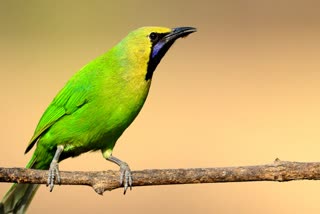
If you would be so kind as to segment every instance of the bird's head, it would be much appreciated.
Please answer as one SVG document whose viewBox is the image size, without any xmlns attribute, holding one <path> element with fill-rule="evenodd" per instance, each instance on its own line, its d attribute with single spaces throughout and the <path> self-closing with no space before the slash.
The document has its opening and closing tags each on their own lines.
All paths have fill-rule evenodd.
<svg viewBox="0 0 320 214">
<path fill-rule="evenodd" d="M 179 27 L 170 29 L 165 27 L 142 27 L 128 34 L 128 35 L 121 43 L 129 48 L 133 58 L 140 58 L 147 63 L 147 71 L 145 76 L 145 80 L 150 80 L 152 77 L 154 71 L 161 60 L 166 53 L 175 41 L 179 38 L 185 37 L 191 33 L 196 32 L 196 28 L 190 27 Z"/>
</svg>

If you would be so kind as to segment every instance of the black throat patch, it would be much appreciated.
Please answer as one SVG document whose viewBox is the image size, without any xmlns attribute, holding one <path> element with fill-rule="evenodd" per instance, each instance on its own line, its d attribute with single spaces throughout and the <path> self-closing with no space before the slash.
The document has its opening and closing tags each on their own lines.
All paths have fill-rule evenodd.
<svg viewBox="0 0 320 214">
<path fill-rule="evenodd" d="M 145 75 L 145 80 L 147 81 L 151 79 L 156 68 L 167 51 L 173 43 L 175 41 L 170 42 L 166 42 L 166 41 L 162 39 L 169 33 L 153 33 L 149 35 L 151 42 L 151 50 L 148 63 L 146 77 Z"/>
</svg>

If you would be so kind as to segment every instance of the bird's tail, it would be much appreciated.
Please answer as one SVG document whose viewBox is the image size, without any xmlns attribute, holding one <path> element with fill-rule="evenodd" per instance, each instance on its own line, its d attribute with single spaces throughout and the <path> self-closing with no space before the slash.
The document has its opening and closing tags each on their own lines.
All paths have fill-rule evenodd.
<svg viewBox="0 0 320 214">
<path fill-rule="evenodd" d="M 25 213 L 33 197 L 40 185 L 38 184 L 13 184 L 9 191 L 7 192 L 2 201 L 0 207 L 0 214 L 21 214 Z"/>
<path fill-rule="evenodd" d="M 40 185 L 38 184 L 25 184 L 15 183 L 17 184 L 13 184 L 9 190 L 3 198 L 0 204 L 0 214 L 21 214 L 25 213 L 35 194 Z M 27 168 L 38 168 L 36 162 L 36 155 L 33 155 L 32 159 L 30 161 L 26 167 Z"/>
</svg>

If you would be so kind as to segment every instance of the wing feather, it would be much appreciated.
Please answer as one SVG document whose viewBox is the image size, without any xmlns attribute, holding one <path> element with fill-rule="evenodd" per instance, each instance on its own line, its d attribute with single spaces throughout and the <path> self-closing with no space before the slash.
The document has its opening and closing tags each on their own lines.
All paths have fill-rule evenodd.
<svg viewBox="0 0 320 214">
<path fill-rule="evenodd" d="M 33 136 L 30 141 L 25 152 L 26 153 L 31 150 L 31 149 L 43 134 L 54 124 L 66 115 L 69 115 L 73 113 L 83 106 L 87 101 L 87 97 L 88 87 L 83 87 L 83 85 L 75 84 L 72 80 L 66 84 L 66 85 L 57 95 L 44 113 L 39 122 L 37 126 Z"/>
</svg>

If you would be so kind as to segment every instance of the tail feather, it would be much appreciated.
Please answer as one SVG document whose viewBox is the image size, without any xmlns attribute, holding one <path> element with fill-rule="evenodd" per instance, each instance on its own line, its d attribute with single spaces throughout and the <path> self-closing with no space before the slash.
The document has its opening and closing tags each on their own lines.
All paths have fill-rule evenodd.
<svg viewBox="0 0 320 214">
<path fill-rule="evenodd" d="M 4 214 L 4 206 L 2 202 L 0 204 L 0 214 Z"/>
<path fill-rule="evenodd" d="M 9 190 L 3 198 L 0 204 L 0 214 L 23 214 L 25 213 L 33 198 L 36 192 L 40 186 L 39 184 L 23 184 L 17 183 L 19 184 L 13 184 Z M 51 162 L 42 160 L 38 161 L 37 158 L 37 153 L 36 151 L 27 165 L 26 168 L 43 169 L 48 169 Z"/>
<path fill-rule="evenodd" d="M 0 214 L 2 214 L 2 211 L 3 211 L 4 214 L 22 214 L 26 212 L 26 210 L 31 202 L 33 197 L 35 194 L 40 185 L 38 184 L 13 184 L 9 191 L 7 193 L 4 197 L 1 203 L 2 205 L 2 210 L 0 205 Z"/>
</svg>

